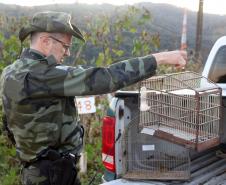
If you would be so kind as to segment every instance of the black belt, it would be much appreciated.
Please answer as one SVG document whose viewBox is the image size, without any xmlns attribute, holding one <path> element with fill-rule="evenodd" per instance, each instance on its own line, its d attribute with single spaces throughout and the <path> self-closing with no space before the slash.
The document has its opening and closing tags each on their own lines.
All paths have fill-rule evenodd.
<svg viewBox="0 0 226 185">
<path fill-rule="evenodd" d="M 28 161 L 30 162 L 23 161 L 22 164 L 25 168 L 41 160 L 46 160 L 55 161 L 62 158 L 70 159 L 70 160 L 74 161 L 75 164 L 79 161 L 80 157 L 80 155 L 76 155 L 68 152 L 66 153 L 59 153 L 58 151 L 51 149 L 49 149 L 44 152 L 43 152 L 37 156 L 34 160 Z"/>
</svg>

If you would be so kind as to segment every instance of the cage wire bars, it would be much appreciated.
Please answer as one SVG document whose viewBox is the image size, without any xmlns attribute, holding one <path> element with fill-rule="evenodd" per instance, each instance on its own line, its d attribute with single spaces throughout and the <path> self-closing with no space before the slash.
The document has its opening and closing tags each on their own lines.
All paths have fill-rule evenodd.
<svg viewBox="0 0 226 185">
<path fill-rule="evenodd" d="M 194 72 L 184 72 L 180 73 L 175 73 L 148 79 L 141 83 L 140 94 L 140 114 L 139 127 L 142 129 L 147 128 L 153 131 L 153 135 L 175 143 L 181 144 L 187 147 L 200 151 L 210 148 L 219 144 L 219 135 L 221 100 L 221 89 L 215 84 L 211 82 L 206 78 Z"/>
<path fill-rule="evenodd" d="M 136 180 L 137 179 L 146 179 L 177 180 L 185 180 L 190 178 L 190 163 L 189 150 L 186 148 L 166 141 L 153 136 L 146 131 L 145 127 L 140 133 L 138 125 L 140 117 L 138 113 L 138 116 L 130 122 L 123 135 L 123 163 L 123 178 Z"/>
</svg>

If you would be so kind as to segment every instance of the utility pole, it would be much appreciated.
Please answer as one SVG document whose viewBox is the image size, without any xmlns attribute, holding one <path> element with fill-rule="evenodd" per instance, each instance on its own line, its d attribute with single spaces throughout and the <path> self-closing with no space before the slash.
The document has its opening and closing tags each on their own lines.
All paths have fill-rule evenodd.
<svg viewBox="0 0 226 185">
<path fill-rule="evenodd" d="M 184 8 L 184 12 L 183 21 L 182 29 L 181 44 L 181 48 L 179 49 L 184 50 L 188 49 L 187 48 L 187 8 Z"/>
<path fill-rule="evenodd" d="M 203 20 L 203 6 L 204 0 L 199 0 L 199 9 L 197 15 L 197 22 L 196 37 L 196 43 L 195 54 L 195 58 L 197 62 L 200 62 L 201 55 L 200 54 L 201 48 L 202 36 Z"/>
</svg>

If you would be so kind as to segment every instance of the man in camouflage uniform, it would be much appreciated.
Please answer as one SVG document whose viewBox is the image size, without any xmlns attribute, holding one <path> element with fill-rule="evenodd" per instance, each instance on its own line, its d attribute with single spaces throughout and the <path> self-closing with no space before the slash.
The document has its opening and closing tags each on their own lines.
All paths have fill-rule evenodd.
<svg viewBox="0 0 226 185">
<path fill-rule="evenodd" d="M 19 59 L 4 69 L 1 78 L 2 97 L 3 103 L 4 121 L 7 121 L 8 131 L 13 133 L 16 146 L 17 154 L 23 165 L 22 176 L 22 184 L 27 185 L 76 185 L 80 184 L 77 175 L 78 171 L 76 165 L 83 143 L 83 130 L 77 116 L 74 101 L 74 96 L 92 95 L 108 93 L 137 82 L 154 75 L 156 68 L 158 64 L 171 64 L 183 67 L 186 62 L 186 52 L 178 51 L 165 52 L 131 59 L 119 62 L 111 65 L 107 68 L 94 67 L 84 68 L 80 66 L 74 67 L 66 66 L 62 64 L 63 58 L 70 55 L 69 47 L 71 46 L 72 36 L 84 41 L 83 36 L 77 27 L 70 22 L 71 18 L 69 14 L 61 12 L 42 12 L 35 14 L 30 25 L 21 29 L 19 36 L 21 43 L 29 34 L 31 38 L 30 48 L 24 50 Z"/>
</svg>

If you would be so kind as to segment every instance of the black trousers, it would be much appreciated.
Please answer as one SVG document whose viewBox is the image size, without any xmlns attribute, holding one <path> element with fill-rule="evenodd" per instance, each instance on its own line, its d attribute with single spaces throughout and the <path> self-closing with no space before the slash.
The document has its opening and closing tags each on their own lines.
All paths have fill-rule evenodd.
<svg viewBox="0 0 226 185">
<path fill-rule="evenodd" d="M 54 160 L 44 159 L 44 158 L 30 164 L 27 164 L 23 167 L 21 175 L 22 176 L 21 180 L 23 185 L 81 185 L 78 175 L 79 170 L 76 166 L 76 161 L 69 157 L 62 157 L 58 159 L 53 161 Z"/>
</svg>

